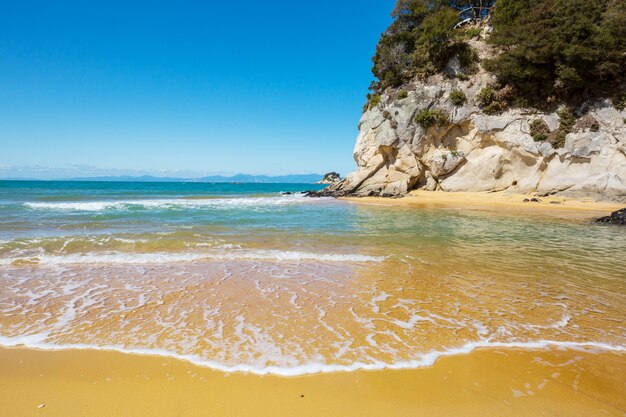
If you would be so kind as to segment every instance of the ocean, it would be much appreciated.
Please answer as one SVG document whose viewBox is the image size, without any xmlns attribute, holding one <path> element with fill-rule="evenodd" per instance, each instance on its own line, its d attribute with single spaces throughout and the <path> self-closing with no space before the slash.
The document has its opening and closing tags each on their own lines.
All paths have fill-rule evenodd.
<svg viewBox="0 0 626 417">
<path fill-rule="evenodd" d="M 467 353 L 479 347 L 543 348 L 550 346 L 601 352 L 626 350 L 626 235 L 622 229 L 564 217 L 448 208 L 392 207 L 325 198 L 307 198 L 299 192 L 323 187 L 309 184 L 247 184 L 26 181 L 0 181 L 0 345 L 51 349 L 88 348 L 176 357 L 226 372 L 239 371 L 285 375 L 387 368 L 396 369 L 429 366 L 440 357 Z"/>
</svg>

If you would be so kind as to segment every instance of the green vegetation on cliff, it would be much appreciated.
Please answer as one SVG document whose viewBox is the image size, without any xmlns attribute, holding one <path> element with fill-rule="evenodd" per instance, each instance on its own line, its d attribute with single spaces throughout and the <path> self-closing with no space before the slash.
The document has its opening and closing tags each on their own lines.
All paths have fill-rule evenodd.
<svg viewBox="0 0 626 417">
<path fill-rule="evenodd" d="M 495 2 L 491 0 L 476 0 L 471 2 L 458 0 L 398 0 L 392 14 L 394 21 L 381 37 L 373 61 L 374 65 L 372 70 L 378 81 L 373 84 L 372 89 L 381 91 L 389 87 L 398 87 L 416 76 L 428 76 L 441 70 L 452 56 L 457 56 L 462 66 L 470 72 L 476 56 L 465 42 L 466 38 L 462 30 L 457 30 L 455 26 L 464 15 L 463 11 L 473 4 L 487 7 Z M 474 13 L 473 8 L 468 13 Z"/>
<path fill-rule="evenodd" d="M 486 63 L 486 68 L 495 73 L 503 84 L 508 84 L 516 88 L 518 94 L 529 99 L 552 100 L 588 99 L 598 96 L 610 96 L 622 89 L 626 80 L 626 2 L 622 0 L 555 0 L 546 2 L 542 0 L 498 0 L 492 19 L 493 33 L 488 40 L 502 52 L 496 58 Z"/>
<path fill-rule="evenodd" d="M 394 21 L 382 35 L 376 49 L 372 70 L 377 80 L 370 88 L 378 95 L 388 88 L 398 88 L 416 77 L 423 78 L 441 71 L 453 56 L 458 58 L 461 69 L 456 76 L 462 78 L 476 70 L 477 55 L 469 45 L 468 40 L 481 34 L 477 27 L 465 27 L 457 23 L 474 18 L 489 17 L 488 21 L 492 28 L 488 41 L 496 50 L 495 58 L 482 63 L 486 69 L 495 74 L 499 81 L 490 100 L 485 100 L 484 107 L 493 112 L 508 104 L 528 104 L 543 106 L 563 102 L 581 101 L 601 97 L 611 97 L 616 105 L 623 106 L 626 100 L 626 5 L 623 0 L 464 0 L 398 0 L 392 14 Z M 497 92 L 506 88 L 506 103 Z"/>
</svg>

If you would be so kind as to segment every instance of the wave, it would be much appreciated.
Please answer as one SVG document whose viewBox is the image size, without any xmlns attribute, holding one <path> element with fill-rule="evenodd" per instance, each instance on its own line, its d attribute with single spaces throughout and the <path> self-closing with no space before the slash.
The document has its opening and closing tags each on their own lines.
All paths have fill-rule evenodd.
<svg viewBox="0 0 626 417">
<path fill-rule="evenodd" d="M 269 366 L 261 367 L 244 364 L 229 365 L 195 355 L 187 355 L 163 349 L 153 348 L 128 348 L 123 346 L 109 345 L 102 346 L 87 344 L 67 344 L 63 345 L 43 342 L 48 334 L 37 334 L 28 336 L 6 337 L 0 336 L 0 346 L 9 347 L 22 347 L 45 350 L 89 350 L 112 351 L 128 354 L 173 358 L 226 373 L 241 372 L 262 375 L 274 375 L 287 377 L 321 373 L 344 372 L 350 372 L 362 370 L 381 370 L 388 369 L 399 370 L 414 369 L 432 366 L 438 359 L 445 357 L 470 354 L 477 349 L 517 349 L 538 350 L 557 348 L 593 352 L 626 352 L 626 346 L 609 344 L 598 342 L 574 342 L 547 340 L 542 340 L 530 342 L 494 342 L 486 341 L 470 342 L 460 347 L 437 351 L 432 351 L 418 355 L 415 359 L 395 362 L 378 361 L 369 363 L 363 362 L 356 362 L 346 365 L 313 362 L 296 366 Z"/>
<path fill-rule="evenodd" d="M 259 260 L 282 261 L 316 261 L 339 262 L 381 262 L 387 257 L 356 254 L 330 254 L 306 252 L 271 250 L 241 250 L 220 251 L 197 253 L 168 253 L 164 252 L 154 253 L 126 253 L 120 252 L 98 253 L 82 253 L 63 255 L 49 255 L 43 254 L 30 257 L 12 257 L 0 259 L 0 265 L 27 264 L 52 265 L 91 264 L 151 264 L 185 262 L 189 262 L 216 259 L 217 260 Z"/>
<path fill-rule="evenodd" d="M 79 202 L 25 202 L 22 206 L 35 210 L 70 211 L 84 211 L 91 212 L 111 210 L 127 210 L 132 209 L 155 210 L 180 209 L 225 209 L 274 207 L 307 202 L 313 202 L 317 200 L 296 194 L 287 196 L 269 197 L 244 197 L 222 198 L 192 199 L 150 199 Z"/>
</svg>

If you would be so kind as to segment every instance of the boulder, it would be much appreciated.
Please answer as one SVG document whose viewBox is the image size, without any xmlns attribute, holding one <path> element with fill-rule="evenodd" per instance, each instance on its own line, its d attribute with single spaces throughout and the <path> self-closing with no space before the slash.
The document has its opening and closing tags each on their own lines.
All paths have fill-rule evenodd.
<svg viewBox="0 0 626 417">
<path fill-rule="evenodd" d="M 334 184 L 340 182 L 341 180 L 340 174 L 336 172 L 330 172 L 325 174 L 322 180 L 317 183 L 320 184 Z"/>
<path fill-rule="evenodd" d="M 465 154 L 461 151 L 448 151 L 436 150 L 428 159 L 427 164 L 431 173 L 434 178 L 439 178 L 451 172 L 461 164 L 465 159 Z"/>
<path fill-rule="evenodd" d="M 622 225 L 622 226 L 626 225 L 626 208 L 624 208 L 619 210 L 612 213 L 608 216 L 603 217 L 595 220 L 595 222 L 600 223 L 604 223 L 618 225 Z"/>
</svg>

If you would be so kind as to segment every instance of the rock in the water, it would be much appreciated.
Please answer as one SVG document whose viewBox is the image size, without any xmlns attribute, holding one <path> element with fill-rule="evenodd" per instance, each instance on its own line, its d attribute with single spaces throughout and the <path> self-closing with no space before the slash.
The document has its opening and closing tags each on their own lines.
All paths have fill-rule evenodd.
<svg viewBox="0 0 626 417">
<path fill-rule="evenodd" d="M 626 225 L 626 208 L 624 208 L 619 210 L 612 213 L 608 216 L 602 217 L 594 221 L 600 223 L 605 223 L 619 225 Z"/>
<path fill-rule="evenodd" d="M 331 187 L 327 187 L 323 189 L 318 191 L 312 190 L 306 191 L 302 193 L 304 196 L 309 197 L 341 197 L 345 195 L 345 193 L 339 192 L 335 190 Z"/>
<path fill-rule="evenodd" d="M 317 183 L 320 184 L 334 184 L 340 182 L 341 180 L 340 174 L 336 172 L 330 172 L 325 174 L 322 180 Z"/>
</svg>

